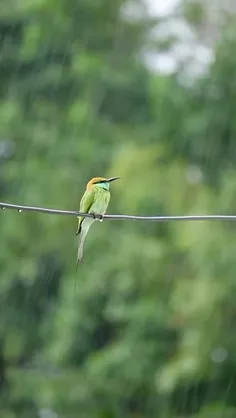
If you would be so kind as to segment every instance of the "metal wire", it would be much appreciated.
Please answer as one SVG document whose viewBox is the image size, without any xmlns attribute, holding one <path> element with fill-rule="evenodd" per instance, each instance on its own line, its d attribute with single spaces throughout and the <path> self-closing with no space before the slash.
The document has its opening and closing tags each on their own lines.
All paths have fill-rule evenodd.
<svg viewBox="0 0 236 418">
<path fill-rule="evenodd" d="M 83 213 L 78 211 L 73 211 L 53 209 L 45 208 L 30 206 L 26 206 L 6 203 L 4 202 L 0 202 L 0 209 L 5 210 L 5 209 L 16 210 L 19 212 L 27 211 L 31 211 L 38 212 L 55 215 L 81 216 L 86 217 L 93 217 L 99 220 L 105 219 L 112 220 L 128 220 L 151 221 L 161 222 L 178 221 L 207 221 L 211 220 L 230 221 L 236 221 L 236 215 L 194 215 L 172 216 L 146 216 L 124 215 L 107 215 L 95 215 L 87 213 Z"/>
</svg>

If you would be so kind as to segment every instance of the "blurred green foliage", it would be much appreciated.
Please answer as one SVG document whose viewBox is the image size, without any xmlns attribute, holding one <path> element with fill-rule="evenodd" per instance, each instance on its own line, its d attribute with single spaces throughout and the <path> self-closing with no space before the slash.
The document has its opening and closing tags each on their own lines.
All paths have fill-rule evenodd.
<svg viewBox="0 0 236 418">
<path fill-rule="evenodd" d="M 76 218 L 2 211 L 0 215 L 0 292 L 1 308 L 0 333 L 0 418 L 219 418 L 235 418 L 236 412 L 235 267 L 235 224 L 215 222 L 158 224 L 160 223 L 116 221 L 95 224 L 87 238 L 83 262 L 80 266 L 74 291 L 76 248 Z M 189 86 L 179 82 L 179 73 L 164 75 L 153 73 L 144 64 L 142 57 L 150 31 L 158 22 L 153 18 L 128 19 L 122 11 L 125 4 L 122 0 L 22 0 L 13 2 L 2 1 L 0 7 L 0 34 L 1 50 L 0 73 L 0 192 L 2 201 L 67 209 L 77 209 L 86 183 L 93 176 L 121 176 L 121 180 L 112 186 L 110 213 L 157 215 L 170 214 L 233 213 L 236 205 L 235 146 L 236 22 L 228 22 L 215 48 L 216 58 L 208 72 Z M 186 2 L 185 15 L 190 22 L 199 25 L 205 11 L 196 3 Z"/>
</svg>

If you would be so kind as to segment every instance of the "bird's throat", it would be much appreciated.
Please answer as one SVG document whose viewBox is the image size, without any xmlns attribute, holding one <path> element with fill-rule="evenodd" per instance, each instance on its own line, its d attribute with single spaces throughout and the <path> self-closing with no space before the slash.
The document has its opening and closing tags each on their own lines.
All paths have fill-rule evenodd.
<svg viewBox="0 0 236 418">
<path fill-rule="evenodd" d="M 103 188 L 101 189 L 109 190 L 109 183 L 105 182 L 104 183 L 100 183 L 96 184 L 96 187 Z"/>
</svg>

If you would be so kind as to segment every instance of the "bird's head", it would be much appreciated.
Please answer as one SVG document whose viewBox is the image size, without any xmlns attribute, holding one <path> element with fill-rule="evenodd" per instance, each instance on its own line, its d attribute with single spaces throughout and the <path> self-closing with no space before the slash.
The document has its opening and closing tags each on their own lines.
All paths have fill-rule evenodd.
<svg viewBox="0 0 236 418">
<path fill-rule="evenodd" d="M 109 190 L 109 188 L 110 182 L 114 181 L 120 178 L 121 177 L 102 178 L 104 177 L 94 177 L 87 183 L 87 187 L 85 188 L 90 191 L 93 186 L 97 186 L 103 188 L 107 190 Z"/>
</svg>

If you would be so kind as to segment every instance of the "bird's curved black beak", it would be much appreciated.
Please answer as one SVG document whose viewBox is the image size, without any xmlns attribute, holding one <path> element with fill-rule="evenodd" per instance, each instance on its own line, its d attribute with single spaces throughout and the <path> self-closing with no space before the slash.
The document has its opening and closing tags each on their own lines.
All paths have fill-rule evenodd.
<svg viewBox="0 0 236 418">
<path fill-rule="evenodd" d="M 120 177 L 113 177 L 106 179 L 106 182 L 110 182 L 114 181 L 118 179 L 120 179 Z"/>
</svg>

